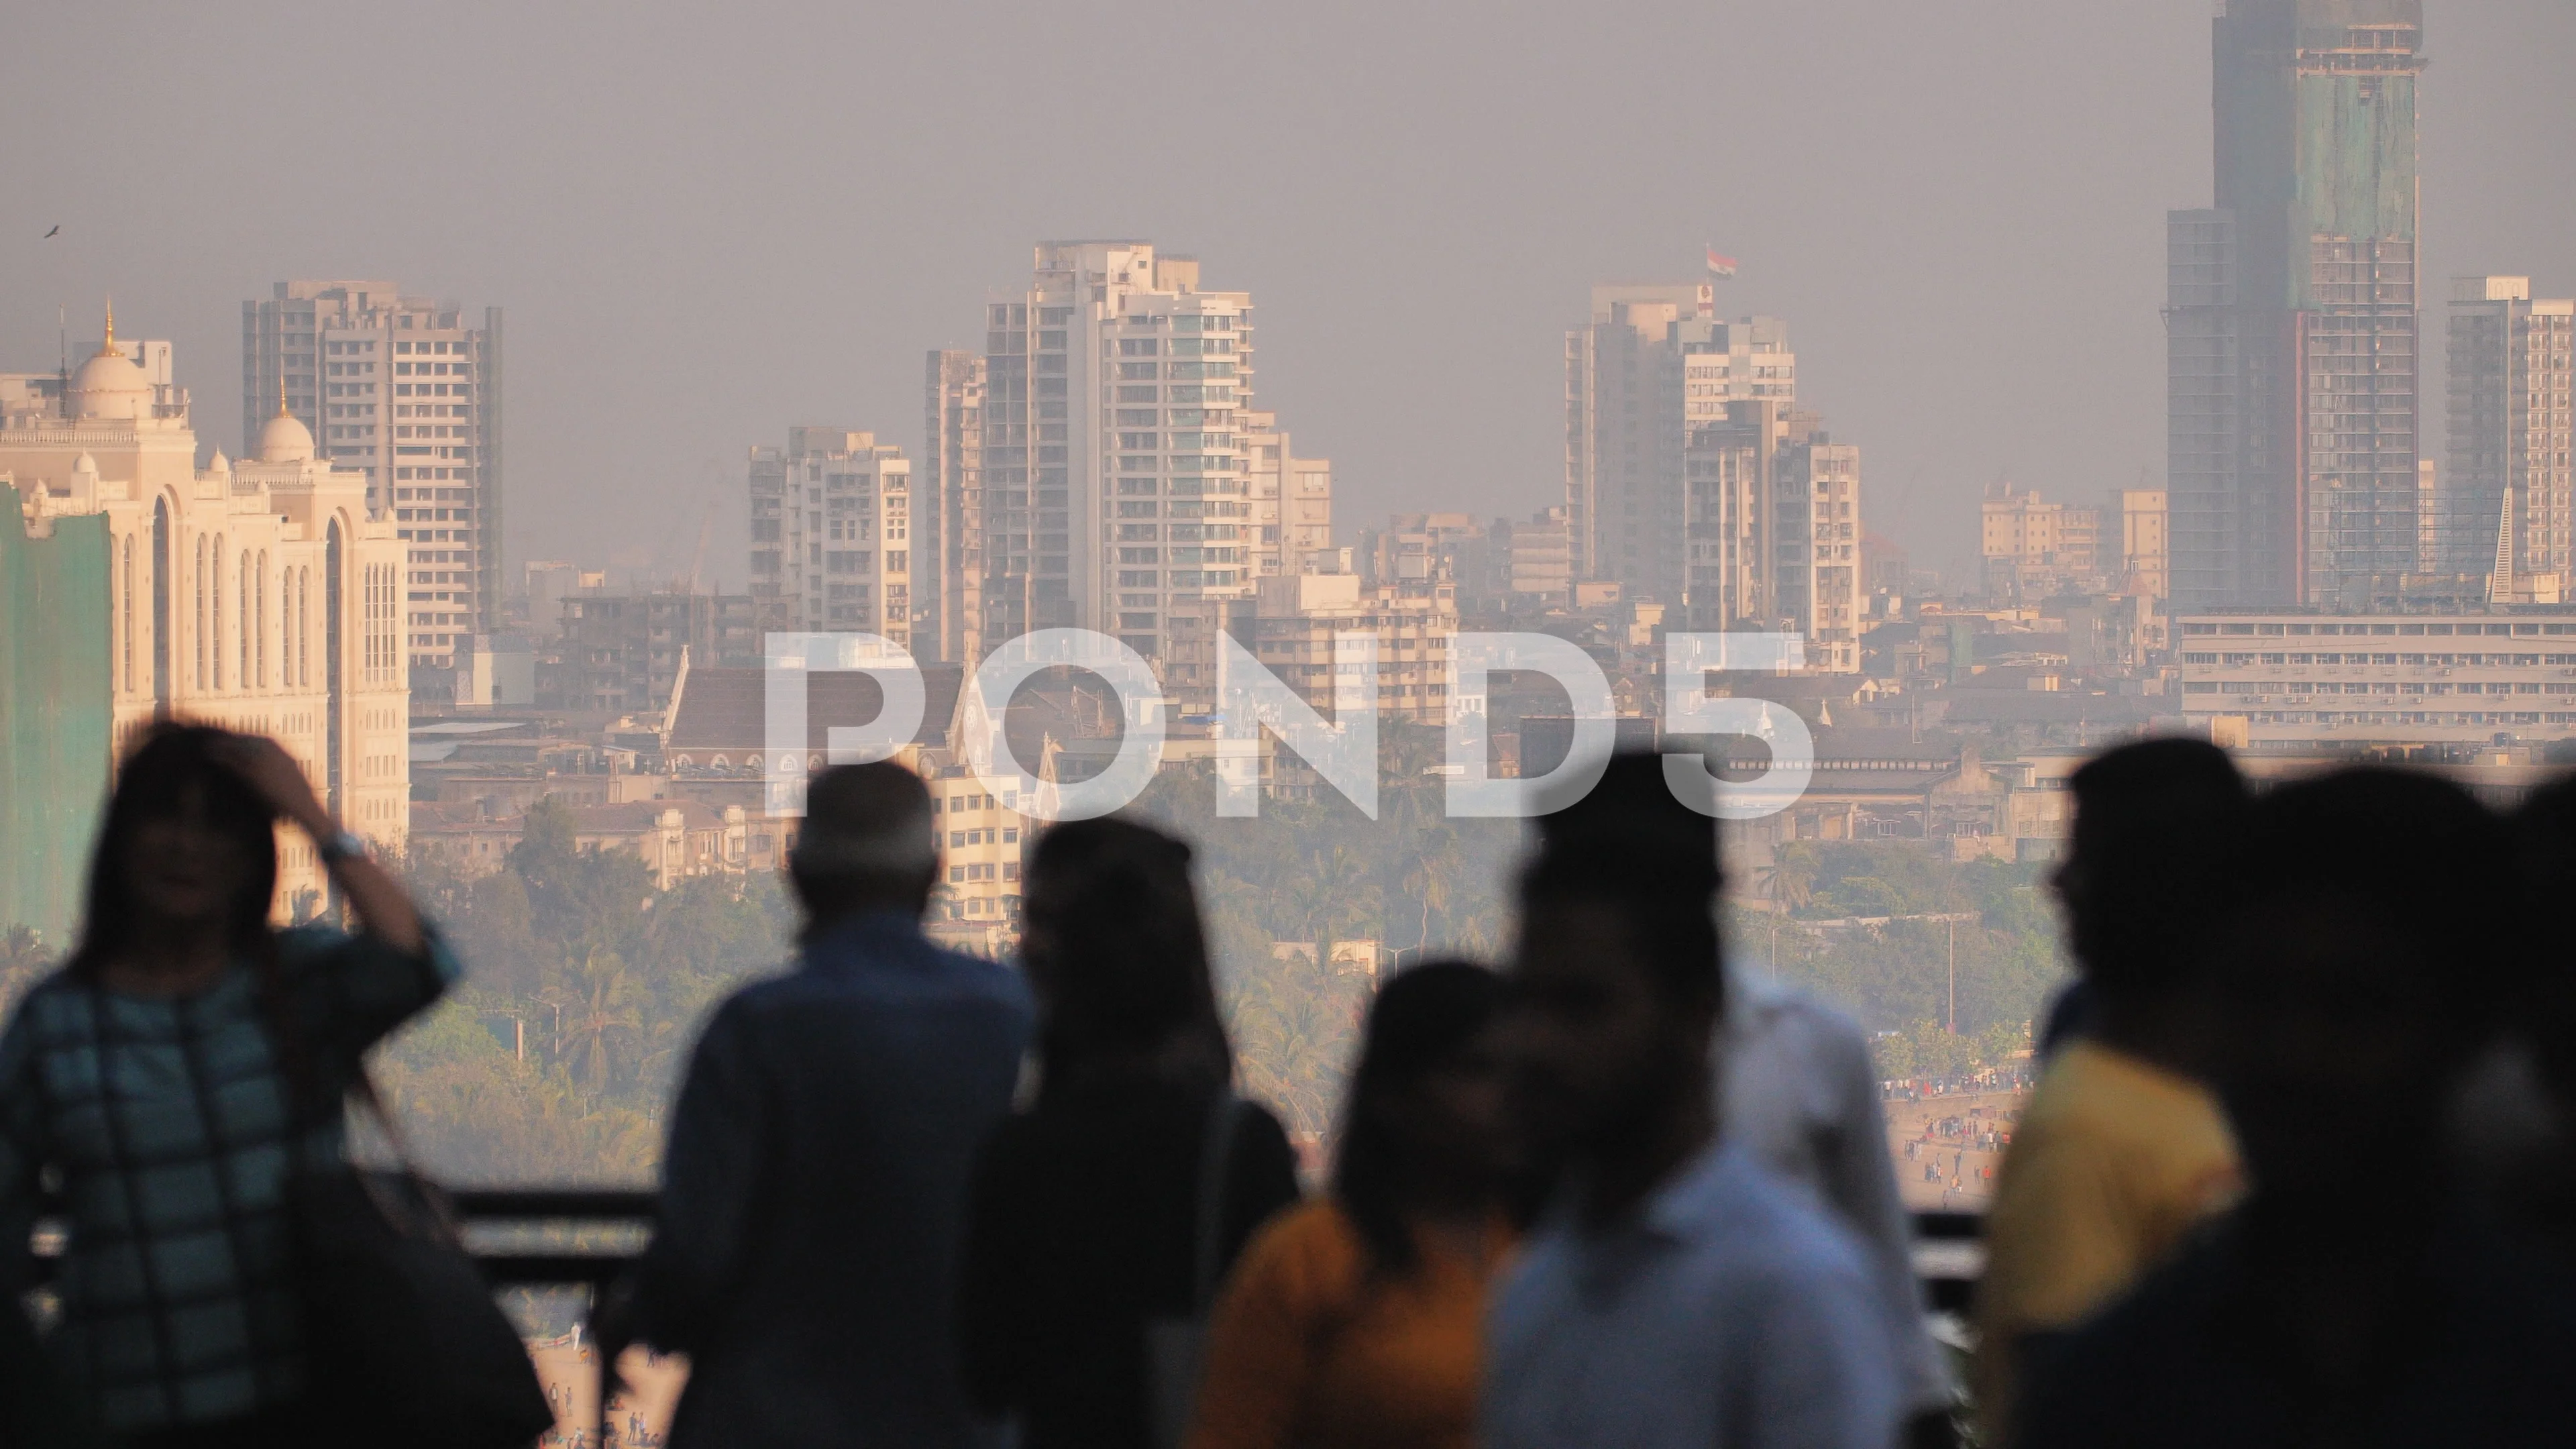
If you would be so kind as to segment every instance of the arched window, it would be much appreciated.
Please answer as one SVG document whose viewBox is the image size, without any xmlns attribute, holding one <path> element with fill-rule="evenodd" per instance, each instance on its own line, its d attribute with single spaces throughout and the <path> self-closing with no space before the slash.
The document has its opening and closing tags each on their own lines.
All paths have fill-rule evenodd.
<svg viewBox="0 0 2576 1449">
<path fill-rule="evenodd" d="M 225 551 L 223 535 L 218 534 L 213 537 L 209 571 L 210 627 L 211 687 L 219 692 L 224 686 L 224 599 L 222 589 L 222 555 Z"/>
<path fill-rule="evenodd" d="M 194 687 L 201 690 L 207 687 L 209 623 L 208 592 L 208 542 L 202 534 L 196 542 L 194 578 L 195 607 L 194 650 Z"/>
<path fill-rule="evenodd" d="M 324 596 L 322 601 L 325 653 L 325 805 L 335 810 L 343 807 L 344 676 L 343 671 L 342 611 L 344 607 L 344 547 L 341 526 L 335 516 L 326 526 Z"/>
<path fill-rule="evenodd" d="M 252 571 L 252 555 L 246 548 L 239 556 L 235 598 L 238 617 L 236 623 L 238 659 L 235 677 L 237 688 L 247 689 L 252 685 L 253 644 L 255 633 L 255 603 L 257 598 Z"/>
<path fill-rule="evenodd" d="M 119 564 L 120 580 L 120 603 L 121 667 L 124 692 L 131 696 L 136 686 L 134 650 L 135 613 L 134 608 L 134 580 L 135 552 L 133 535 L 129 534 L 122 539 Z"/>
<path fill-rule="evenodd" d="M 156 499 L 153 522 L 152 571 L 153 688 L 156 701 L 165 711 L 171 692 L 173 665 L 171 654 L 171 596 L 172 553 L 169 512 L 166 499 Z"/>
</svg>

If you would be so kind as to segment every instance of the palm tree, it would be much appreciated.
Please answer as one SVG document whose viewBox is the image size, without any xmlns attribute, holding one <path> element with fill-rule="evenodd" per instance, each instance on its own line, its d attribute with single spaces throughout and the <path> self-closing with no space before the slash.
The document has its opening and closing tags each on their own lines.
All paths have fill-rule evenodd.
<svg viewBox="0 0 2576 1449">
<path fill-rule="evenodd" d="M 1446 785 L 1444 778 L 1432 772 L 1440 762 L 1444 745 L 1442 734 L 1431 727 L 1392 720 L 1383 725 L 1380 741 L 1382 791 L 1381 822 L 1401 830 L 1416 830 L 1440 819 Z"/>
<path fill-rule="evenodd" d="M 1308 932 L 1320 955 L 1329 955 L 1331 941 L 1343 929 L 1367 922 L 1377 915 L 1382 891 L 1365 861 L 1348 845 L 1336 842 L 1323 851 L 1308 855 L 1299 874 L 1289 882 L 1286 902 L 1297 927 Z"/>
<path fill-rule="evenodd" d="M 1776 910 L 1794 913 L 1812 904 L 1814 885 L 1821 872 L 1821 861 L 1816 847 L 1810 842 L 1793 841 L 1774 846 L 1774 863 L 1769 869 L 1767 881 L 1768 892 Z"/>
<path fill-rule="evenodd" d="M 1402 880 L 1403 889 L 1418 899 L 1420 911 L 1417 933 L 1417 948 L 1428 945 L 1429 918 L 1435 910 L 1446 916 L 1456 886 L 1465 866 L 1456 830 L 1444 824 L 1424 834 L 1413 865 Z"/>
<path fill-rule="evenodd" d="M 642 1036 L 643 1024 L 625 963 L 613 950 L 595 944 L 588 947 L 572 981 L 550 989 L 543 998 L 560 1012 L 554 1045 L 557 1059 L 567 1065 L 594 1095 L 605 1089 L 617 1056 Z"/>
<path fill-rule="evenodd" d="M 1323 959 L 1327 946 L 1313 956 L 1294 951 L 1262 961 L 1248 970 L 1231 995 L 1230 1023 L 1247 1092 L 1278 1107 L 1292 1132 L 1319 1136 L 1327 1131 L 1355 1040 L 1359 1007 L 1365 996 L 1365 984 Z"/>
</svg>

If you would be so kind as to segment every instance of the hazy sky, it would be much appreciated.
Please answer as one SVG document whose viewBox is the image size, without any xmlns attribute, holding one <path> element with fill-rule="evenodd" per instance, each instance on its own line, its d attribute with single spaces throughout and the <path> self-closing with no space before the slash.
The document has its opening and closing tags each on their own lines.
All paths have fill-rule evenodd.
<svg viewBox="0 0 2576 1449">
<path fill-rule="evenodd" d="M 1562 497 L 1562 339 L 1597 280 L 1696 280 L 1704 243 L 1743 259 L 1721 305 L 1790 320 L 1804 399 L 1864 450 L 1864 512 L 1923 560 L 1954 567 L 1973 549 L 1973 499 L 1996 476 L 2084 498 L 2162 471 L 2162 212 L 2209 200 L 2209 0 L 1592 0 L 1588 3 L 646 4 L 473 3 L 128 5 L 75 0 L 15 10 L 0 65 L 9 197 L 0 236 L 0 369 L 50 367 L 58 302 L 70 305 L 77 350 L 111 291 L 127 334 L 173 338 L 204 439 L 238 448 L 240 304 L 284 277 L 372 277 L 507 314 L 509 554 L 683 570 L 708 499 L 719 498 L 708 565 L 731 588 L 745 580 L 742 452 L 804 421 L 862 427 L 918 450 L 925 348 L 975 345 L 985 291 L 1023 285 L 1036 239 L 1133 235 L 1203 259 L 1206 286 L 1252 291 L 1260 314 L 1260 393 L 1304 451 L 1336 460 L 1341 538 L 1397 507 L 1522 512 Z M 2422 91 L 2427 299 L 2453 271 L 2527 272 L 2548 296 L 2576 290 L 2574 5 L 2567 0 L 2427 0 L 2431 69 Z"/>
</svg>

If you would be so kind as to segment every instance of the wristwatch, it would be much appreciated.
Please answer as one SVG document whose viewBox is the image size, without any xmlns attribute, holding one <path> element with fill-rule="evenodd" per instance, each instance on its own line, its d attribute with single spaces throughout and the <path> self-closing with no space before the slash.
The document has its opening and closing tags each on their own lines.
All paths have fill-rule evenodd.
<svg viewBox="0 0 2576 1449">
<path fill-rule="evenodd" d="M 368 855 L 366 840 L 352 832 L 343 830 L 333 835 L 317 839 L 315 848 L 317 858 L 326 865 L 349 859 L 364 860 Z"/>
</svg>

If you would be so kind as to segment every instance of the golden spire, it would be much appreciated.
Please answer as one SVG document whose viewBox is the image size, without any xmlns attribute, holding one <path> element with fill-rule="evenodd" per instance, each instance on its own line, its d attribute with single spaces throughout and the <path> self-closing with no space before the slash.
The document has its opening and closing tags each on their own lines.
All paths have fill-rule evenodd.
<svg viewBox="0 0 2576 1449">
<path fill-rule="evenodd" d="M 284 374 L 281 368 L 278 385 L 278 416 L 284 417 L 289 415 L 287 404 L 286 381 Z"/>
<path fill-rule="evenodd" d="M 104 337 L 99 356 L 121 356 L 115 344 L 112 297 L 107 300 Z"/>
</svg>

